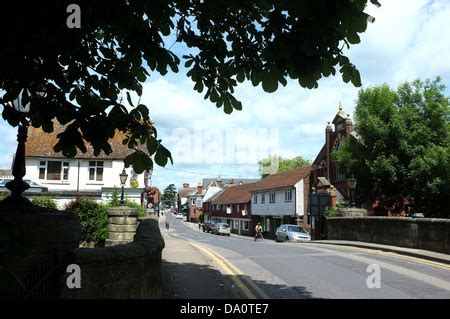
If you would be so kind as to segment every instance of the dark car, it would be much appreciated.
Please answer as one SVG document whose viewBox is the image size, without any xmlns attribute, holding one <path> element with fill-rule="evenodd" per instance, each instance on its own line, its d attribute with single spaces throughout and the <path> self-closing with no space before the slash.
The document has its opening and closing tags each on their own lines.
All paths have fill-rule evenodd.
<svg viewBox="0 0 450 319">
<path fill-rule="evenodd" d="M 209 222 L 205 222 L 202 226 L 203 232 L 212 232 L 213 227 L 214 229 L 215 224 L 214 222 L 208 221 Z"/>
</svg>

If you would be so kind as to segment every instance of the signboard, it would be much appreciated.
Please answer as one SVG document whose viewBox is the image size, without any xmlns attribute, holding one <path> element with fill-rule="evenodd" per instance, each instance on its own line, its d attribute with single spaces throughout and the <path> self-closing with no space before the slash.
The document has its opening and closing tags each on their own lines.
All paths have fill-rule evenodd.
<svg viewBox="0 0 450 319">
<path fill-rule="evenodd" d="M 147 213 L 154 213 L 155 209 L 154 211 L 154 208 L 147 208 Z"/>
</svg>

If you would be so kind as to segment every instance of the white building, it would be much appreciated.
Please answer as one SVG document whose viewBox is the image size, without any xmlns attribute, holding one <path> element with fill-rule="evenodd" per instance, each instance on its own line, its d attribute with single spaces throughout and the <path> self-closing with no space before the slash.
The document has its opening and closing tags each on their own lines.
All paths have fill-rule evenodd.
<svg viewBox="0 0 450 319">
<path fill-rule="evenodd" d="M 78 152 L 75 158 L 66 158 L 60 153 L 54 152 L 53 147 L 57 142 L 56 135 L 63 131 L 64 127 L 55 125 L 55 131 L 50 134 L 44 132 L 40 129 L 30 127 L 28 134 L 28 140 L 26 144 L 26 175 L 23 179 L 29 179 L 49 189 L 45 195 L 53 196 L 58 204 L 59 208 L 63 208 L 65 203 L 78 198 L 89 198 L 99 202 L 111 199 L 112 189 L 116 186 L 119 190 L 119 197 L 121 187 L 119 175 L 124 168 L 123 159 L 133 151 L 121 143 L 124 137 L 122 132 L 117 132 L 113 139 L 109 141 L 113 152 L 107 156 L 102 152 L 97 158 L 93 154 L 93 148 L 88 144 L 86 153 Z M 128 176 L 125 188 L 125 197 L 140 204 L 140 195 L 144 187 L 144 174 L 137 174 L 129 167 L 126 171 Z M 132 179 L 137 181 L 137 188 L 131 188 Z"/>
</svg>

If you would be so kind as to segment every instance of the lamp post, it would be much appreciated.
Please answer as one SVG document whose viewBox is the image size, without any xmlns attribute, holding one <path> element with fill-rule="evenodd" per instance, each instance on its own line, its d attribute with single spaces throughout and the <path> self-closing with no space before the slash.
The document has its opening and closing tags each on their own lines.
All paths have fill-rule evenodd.
<svg viewBox="0 0 450 319">
<path fill-rule="evenodd" d="M 31 186 L 22 179 L 26 175 L 25 154 L 25 144 L 27 140 L 28 122 L 25 118 L 25 115 L 29 113 L 30 109 L 30 93 L 27 89 L 23 89 L 15 100 L 11 102 L 13 109 L 22 115 L 22 119 L 19 125 L 17 139 L 18 143 L 12 166 L 12 174 L 15 178 L 4 186 L 11 191 L 11 195 L 4 200 L 1 204 L 8 205 L 10 204 L 15 205 L 30 205 L 31 203 L 27 198 L 23 197 L 23 193 Z"/>
<path fill-rule="evenodd" d="M 357 180 L 355 178 L 353 172 L 350 179 L 348 179 L 348 185 L 351 190 L 352 196 L 352 201 L 351 206 L 354 207 L 356 206 L 354 196 L 354 192 L 357 182 Z"/>
<path fill-rule="evenodd" d="M 122 184 L 121 197 L 120 206 L 123 206 L 124 204 L 124 187 L 128 176 L 124 168 L 122 172 L 122 173 L 119 174 L 120 178 L 121 186 Z"/>
</svg>

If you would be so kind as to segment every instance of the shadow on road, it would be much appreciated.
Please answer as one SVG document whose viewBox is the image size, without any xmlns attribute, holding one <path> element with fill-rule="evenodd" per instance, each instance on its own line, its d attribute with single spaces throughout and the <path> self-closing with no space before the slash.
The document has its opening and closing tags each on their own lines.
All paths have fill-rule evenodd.
<svg viewBox="0 0 450 319">
<path fill-rule="evenodd" d="M 208 265 L 201 265 L 193 263 L 176 263 L 162 260 L 162 286 L 161 299 L 246 299 L 245 295 L 235 285 L 230 275 L 224 275 L 214 268 Z M 314 298 L 311 293 L 301 286 L 292 286 L 271 284 L 264 281 L 253 281 L 258 286 L 272 299 L 309 299 Z M 247 276 L 237 275 L 236 277 L 248 287 L 245 277 L 250 278 Z M 259 298 L 261 297 L 250 287 L 248 288 Z"/>
</svg>

